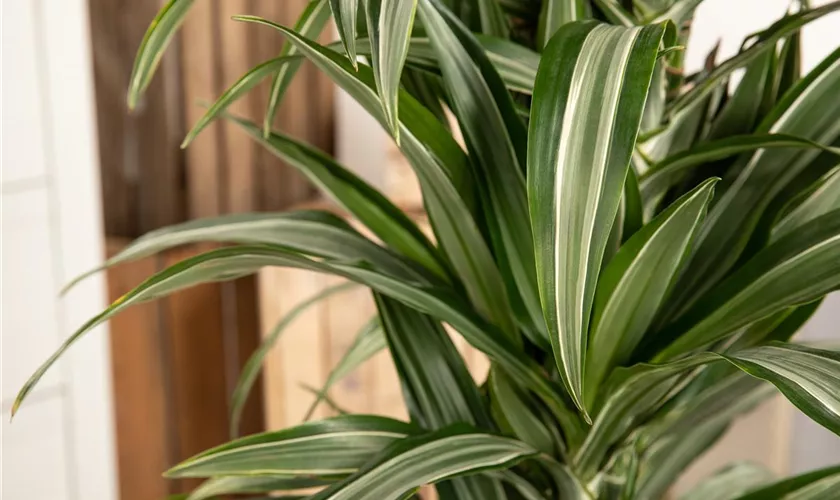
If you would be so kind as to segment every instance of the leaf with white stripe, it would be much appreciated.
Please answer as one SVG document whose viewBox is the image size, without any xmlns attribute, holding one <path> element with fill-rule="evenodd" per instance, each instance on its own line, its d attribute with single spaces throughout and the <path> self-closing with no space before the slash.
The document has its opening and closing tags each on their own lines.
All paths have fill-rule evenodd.
<svg viewBox="0 0 840 500">
<path fill-rule="evenodd" d="M 355 42 L 357 37 L 357 19 L 359 7 L 359 0 L 330 0 L 330 6 L 339 36 L 348 58 L 353 66 L 357 67 L 357 60 L 356 46 Z"/>
<path fill-rule="evenodd" d="M 585 0 L 543 0 L 539 21 L 536 44 L 538 49 L 545 47 L 551 38 L 561 26 L 571 22 L 583 20 L 591 17 L 588 4 Z"/>
<path fill-rule="evenodd" d="M 365 9 L 367 17 L 368 31 L 371 42 L 371 61 L 377 90 L 379 94 L 387 127 L 399 143 L 400 125 L 398 115 L 400 81 L 407 54 L 417 8 L 417 0 L 365 0 Z"/>
<path fill-rule="evenodd" d="M 664 28 L 660 26 L 627 29 L 590 22 L 579 22 L 564 26 L 545 49 L 538 72 L 531 112 L 528 148 L 528 193 L 536 253 L 538 282 L 542 304 L 560 374 L 576 405 L 583 410 L 583 373 L 589 322 L 598 274 L 610 231 L 617 211 Z"/>
<path fill-rule="evenodd" d="M 260 493 L 294 490 L 324 486 L 334 482 L 334 480 L 306 477 L 266 476 L 224 476 L 208 479 L 186 497 L 186 500 L 207 500 L 233 494 Z"/>
<path fill-rule="evenodd" d="M 793 477 L 784 479 L 775 483 L 740 496 L 735 500 L 765 500 L 769 499 L 792 500 L 831 500 L 834 494 L 840 486 L 840 464 L 829 467 L 808 472 Z"/>
<path fill-rule="evenodd" d="M 670 303 L 673 318 L 681 314 L 703 294 L 730 272 L 739 259 L 756 229 L 762 216 L 776 195 L 793 179 L 803 174 L 821 151 L 816 148 L 783 148 L 772 151 L 761 149 L 752 154 L 736 178 L 710 211 L 687 268 Z M 796 84 L 771 111 L 756 130 L 761 134 L 787 134 L 819 144 L 832 144 L 840 135 L 840 99 L 834 98 L 840 85 L 840 47 L 810 73 Z"/>
<path fill-rule="evenodd" d="M 840 210 L 835 210 L 805 224 L 761 251 L 701 299 L 680 319 L 653 337 L 645 350 L 648 354 L 653 346 L 666 346 L 655 358 L 660 361 L 671 359 L 724 338 L 738 329 L 787 307 L 810 302 L 840 287 Z"/>
<path fill-rule="evenodd" d="M 159 12 L 148 28 L 138 49 L 129 81 L 129 86 L 127 98 L 128 109 L 135 109 L 143 93 L 149 85 L 165 51 L 195 0 L 170 0 Z"/>
<path fill-rule="evenodd" d="M 435 0 L 420 0 L 420 14 L 439 62 L 450 99 L 450 105 L 457 118 L 466 143 L 477 167 L 477 175 L 486 187 L 485 222 L 492 234 L 498 235 L 491 240 L 496 255 L 503 255 L 506 263 L 501 270 L 508 287 L 508 297 L 520 297 L 525 309 L 513 307 L 521 324 L 542 325 L 542 317 L 536 283 L 533 243 L 530 227 L 522 222 L 528 220 L 528 206 L 524 170 L 526 151 L 527 131 L 516 114 L 511 97 L 480 45 L 456 18 Z M 549 345 L 542 328 L 535 328 L 543 337 L 535 339 L 537 344 Z"/>
<path fill-rule="evenodd" d="M 771 241 L 775 241 L 811 220 L 834 210 L 840 210 L 840 165 L 820 179 L 806 192 L 805 196 L 795 200 L 791 204 L 793 208 L 786 213 L 774 226 L 771 233 Z"/>
<path fill-rule="evenodd" d="M 262 433 L 238 439 L 203 452 L 178 464 L 165 474 L 169 477 L 210 477 L 224 475 L 285 475 L 299 477 L 311 477 L 345 475 L 353 473 L 374 456 L 393 443 L 417 432 L 416 426 L 384 417 L 355 415 L 348 415 L 303 424 L 278 431 Z"/>
<path fill-rule="evenodd" d="M 374 461 L 355 474 L 314 496 L 313 500 L 380 500 L 388 498 L 401 498 L 423 485 L 488 470 L 505 469 L 537 453 L 533 448 L 516 440 L 479 433 L 460 426 L 454 426 L 444 430 L 396 442 Z"/>
<path fill-rule="evenodd" d="M 280 68 L 273 79 L 266 112 L 263 122 L 263 136 L 267 138 L 270 136 L 273 123 L 283 97 L 301 65 L 303 58 L 297 58 L 296 60 Z M 294 27 L 296 31 L 309 38 L 317 39 L 325 27 L 330 16 L 327 0 L 312 0 L 304 10 Z M 286 43 L 281 50 L 280 56 L 294 56 L 297 51 L 293 44 Z M 355 17 L 353 24 L 355 28 Z"/>
<path fill-rule="evenodd" d="M 764 466 L 749 462 L 735 462 L 718 471 L 711 476 L 704 479 L 687 493 L 679 497 L 679 500 L 705 500 L 709 499 L 722 500 L 733 500 L 746 492 L 768 483 L 773 479 L 773 473 Z"/>
<path fill-rule="evenodd" d="M 612 367 L 626 363 L 650 326 L 656 314 L 676 279 L 713 196 L 716 179 L 710 179 L 678 200 L 638 232 L 623 246 L 600 275 L 595 299 L 591 335 L 586 366 L 586 386 L 587 406 L 591 409 L 600 384 Z"/>
</svg>

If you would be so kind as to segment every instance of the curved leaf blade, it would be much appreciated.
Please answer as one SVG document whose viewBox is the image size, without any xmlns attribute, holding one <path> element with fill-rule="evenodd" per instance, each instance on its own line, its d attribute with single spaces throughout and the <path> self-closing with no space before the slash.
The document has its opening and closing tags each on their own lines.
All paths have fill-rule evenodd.
<svg viewBox="0 0 840 500">
<path fill-rule="evenodd" d="M 809 194 L 802 199 L 794 201 L 799 203 L 778 221 L 774 226 L 771 233 L 771 242 L 775 241 L 811 220 L 834 210 L 840 210 L 840 165 L 820 179 L 808 190 Z"/>
<path fill-rule="evenodd" d="M 265 493 L 277 491 L 302 489 L 328 485 L 334 481 L 316 478 L 275 476 L 224 476 L 208 479 L 186 497 L 186 500 L 206 500 L 232 494 L 255 493 Z"/>
<path fill-rule="evenodd" d="M 357 27 L 357 18 L 359 7 L 359 0 L 330 0 L 330 5 L 342 45 L 343 45 L 347 56 L 354 68 L 357 67 L 357 53 L 356 49 Z"/>
<path fill-rule="evenodd" d="M 611 227 L 618 207 L 664 27 L 656 26 L 629 29 L 582 22 L 565 26 L 545 48 L 537 76 L 531 112 L 528 152 L 528 193 L 536 253 L 538 282 L 545 317 L 561 377 L 576 404 L 583 411 L 583 375 L 590 314 L 598 275 Z"/>
<path fill-rule="evenodd" d="M 566 24 L 571 22 L 584 20 L 590 17 L 587 2 L 580 0 L 543 0 L 539 20 L 539 26 L 537 34 L 537 49 L 545 47 L 549 41 L 559 28 Z"/>
<path fill-rule="evenodd" d="M 129 82 L 127 101 L 129 109 L 135 109 L 140 98 L 150 83 L 159 64 L 164 52 L 177 31 L 195 0 L 170 0 L 159 12 L 148 28 L 137 52 Z"/>
<path fill-rule="evenodd" d="M 645 226 L 624 245 L 601 274 L 595 298 L 592 326 L 591 344 L 588 348 L 585 380 L 589 409 L 593 406 L 598 387 L 611 368 L 629 361 L 630 356 L 645 334 L 675 281 L 713 196 L 716 179 L 710 179 L 677 201 L 650 223 Z"/>
<path fill-rule="evenodd" d="M 807 494 L 809 488 L 814 487 L 820 488 L 824 485 L 830 484 L 840 481 L 840 466 L 834 466 L 812 471 L 793 477 L 784 479 L 768 486 L 750 492 L 737 498 L 737 500 L 762 500 L 770 498 L 779 498 L 785 500 L 817 500 L 822 497 L 817 496 L 813 497 Z"/>
</svg>

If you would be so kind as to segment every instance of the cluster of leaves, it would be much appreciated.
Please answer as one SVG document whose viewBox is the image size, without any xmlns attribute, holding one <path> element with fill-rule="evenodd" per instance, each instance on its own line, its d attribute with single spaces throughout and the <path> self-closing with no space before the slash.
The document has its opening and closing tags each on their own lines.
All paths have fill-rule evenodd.
<svg viewBox="0 0 840 500">
<path fill-rule="evenodd" d="M 198 283 L 236 278 L 267 266 L 286 266 L 337 275 L 372 289 L 378 312 L 318 393 L 315 405 L 325 399 L 330 385 L 381 349 L 389 348 L 400 377 L 411 423 L 373 416 L 345 415 L 239 439 L 196 456 L 169 471 L 169 476 L 211 478 L 189 498 L 320 488 L 313 498 L 401 499 L 434 482 L 441 498 L 478 499 L 658 499 L 685 467 L 721 436 L 732 420 L 778 389 L 801 411 L 840 435 L 840 357 L 834 351 L 790 342 L 826 294 L 840 287 L 840 126 L 840 48 L 805 76 L 800 74 L 799 28 L 839 8 L 840 2 L 793 11 L 763 31 L 750 36 L 736 56 L 720 62 L 712 52 L 700 73 L 685 75 L 682 62 L 692 14 L 701 0 L 338 0 L 313 0 L 293 29 L 247 15 L 236 19 L 276 30 L 288 40 L 281 54 L 249 71 L 217 100 L 186 138 L 185 146 L 212 120 L 226 118 L 305 175 L 376 237 L 367 238 L 334 214 L 319 211 L 237 215 L 190 222 L 145 235 L 105 265 L 111 266 L 185 243 L 212 241 L 233 244 L 186 260 L 152 276 L 82 327 L 42 366 L 21 391 L 15 409 L 44 372 L 79 336 L 128 307 Z M 401 209 L 332 158 L 270 127 L 287 85 L 304 58 L 315 64 L 387 129 L 416 173 L 435 238 L 431 241 Z M 778 482 L 756 465 L 736 464 L 708 480 L 686 498 L 819 498 L 840 487 L 838 466 Z M 193 0 L 172 0 L 161 10 L 139 50 L 128 102 L 135 105 Z M 225 108 L 266 77 L 273 77 L 270 105 L 262 125 L 225 114 Z M 298 312 L 338 289 L 331 289 L 299 306 L 270 335 L 248 365 L 234 396 L 234 426 L 266 351 Z M 442 325 L 448 324 L 492 361 L 487 380 L 476 385 Z M 324 46 L 315 42 L 331 15 L 337 24 L 341 43 Z M 448 116 L 453 114 L 466 146 L 455 141 Z M 745 69 L 738 86 L 728 82 L 737 69 Z"/>
</svg>

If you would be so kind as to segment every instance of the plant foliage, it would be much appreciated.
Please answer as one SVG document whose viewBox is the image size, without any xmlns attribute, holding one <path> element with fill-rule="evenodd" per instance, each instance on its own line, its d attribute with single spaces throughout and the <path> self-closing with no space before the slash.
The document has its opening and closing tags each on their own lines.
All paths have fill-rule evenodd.
<svg viewBox="0 0 840 500">
<path fill-rule="evenodd" d="M 252 69 L 225 92 L 187 136 L 185 147 L 211 120 L 227 119 L 306 176 L 377 238 L 370 239 L 333 214 L 316 211 L 228 216 L 185 223 L 148 234 L 105 264 L 111 266 L 193 241 L 229 244 L 156 273 L 79 329 L 23 386 L 13 412 L 53 362 L 81 335 L 126 308 L 202 282 L 233 279 L 268 266 L 287 266 L 336 275 L 371 289 L 378 310 L 317 396 L 315 405 L 325 399 L 330 385 L 383 348 L 390 351 L 402 384 L 410 423 L 373 416 L 345 415 L 233 440 L 177 465 L 168 476 L 209 478 L 190 499 L 315 488 L 314 498 L 407 498 L 429 483 L 446 499 L 655 499 L 743 413 L 777 390 L 817 423 L 840 435 L 840 354 L 791 340 L 825 295 L 840 286 L 840 48 L 807 74 L 800 74 L 800 27 L 840 8 L 840 2 L 795 9 L 767 29 L 750 36 L 736 55 L 720 62 L 713 51 L 700 73 L 684 74 L 684 50 L 696 0 L 313 0 L 293 28 L 248 15 L 235 18 L 287 39 L 280 55 Z M 269 128 L 279 101 L 302 61 L 310 60 L 362 106 L 391 135 L 418 177 L 434 236 L 429 239 L 400 208 L 339 163 L 304 143 Z M 840 489 L 840 470 L 835 467 L 776 482 L 755 464 L 733 464 L 702 484 L 685 498 L 815 498 Z M 193 0 L 170 0 L 153 22 L 139 50 L 129 90 L 128 106 L 136 105 Z M 224 109 L 267 77 L 273 79 L 270 103 L 262 124 L 227 115 Z M 449 325 L 492 361 L 488 379 L 475 382 L 442 325 Z M 289 322 L 287 318 L 251 360 L 235 395 L 234 412 L 238 414 L 266 351 Z M 332 14 L 341 42 L 323 46 L 315 41 Z M 447 121 L 453 115 L 464 140 L 458 143 Z M 340 288 L 303 302 L 293 315 Z M 738 84 L 729 85 L 735 70 L 745 70 Z"/>
</svg>

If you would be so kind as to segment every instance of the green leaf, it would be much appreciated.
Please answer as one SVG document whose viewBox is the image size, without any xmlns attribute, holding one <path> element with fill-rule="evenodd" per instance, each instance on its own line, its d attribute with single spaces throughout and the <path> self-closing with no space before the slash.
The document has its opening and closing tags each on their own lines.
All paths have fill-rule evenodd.
<svg viewBox="0 0 840 500">
<path fill-rule="evenodd" d="M 275 133 L 264 139 L 259 129 L 252 123 L 238 118 L 228 117 L 253 138 L 289 165 L 297 169 L 324 192 L 355 217 L 391 248 L 420 264 L 442 278 L 447 279 L 448 273 L 442 256 L 408 216 L 378 191 L 354 174 L 323 153 L 283 134 Z"/>
<path fill-rule="evenodd" d="M 703 0 L 676 0 L 663 12 L 655 17 L 649 22 L 658 23 L 666 21 L 670 21 L 679 26 L 693 17 L 695 10 Z"/>
<path fill-rule="evenodd" d="M 801 33 L 795 33 L 784 40 L 779 56 L 779 63 L 775 77 L 774 84 L 774 90 L 777 96 L 783 96 L 801 77 Z"/>
<path fill-rule="evenodd" d="M 588 407 L 592 409 L 599 385 L 612 367 L 626 363 L 648 329 L 676 279 L 713 196 L 715 180 L 711 178 L 677 201 L 650 223 L 646 225 L 627 242 L 600 275 L 595 300 L 591 339 L 587 357 L 585 381 Z"/>
<path fill-rule="evenodd" d="M 537 48 L 540 49 L 546 46 L 549 41 L 559 28 L 568 23 L 583 20 L 589 18 L 588 5 L 586 1 L 582 0 L 543 0 L 539 20 L 539 26 L 537 34 Z"/>
<path fill-rule="evenodd" d="M 400 81 L 407 54 L 417 6 L 417 0 L 365 0 L 369 36 L 371 40 L 371 59 L 376 87 L 379 94 L 387 127 L 399 143 L 400 126 L 398 116 Z"/>
<path fill-rule="evenodd" d="M 583 375 L 588 325 L 598 274 L 610 231 L 620 200 L 659 46 L 664 30 L 661 25 L 630 29 L 601 25 L 591 21 L 565 25 L 545 48 L 536 81 L 530 121 L 528 157 L 528 193 L 536 254 L 538 282 L 545 317 L 561 377 L 577 406 L 583 410 Z"/>
<path fill-rule="evenodd" d="M 773 478 L 773 474 L 765 466 L 748 462 L 736 462 L 725 467 L 702 481 L 687 493 L 679 497 L 679 500 L 704 500 L 708 499 L 725 500 L 733 500 L 737 498 L 743 493 L 770 482 Z"/>
<path fill-rule="evenodd" d="M 671 309 L 676 315 L 682 312 L 731 270 L 740 257 L 766 209 L 774 198 L 791 180 L 803 173 L 820 151 L 814 148 L 804 151 L 800 149 L 760 150 L 751 155 L 737 177 L 711 210 L 685 274 L 671 303 Z M 838 49 L 786 94 L 759 126 L 758 133 L 787 134 L 822 144 L 831 144 L 840 134 L 840 120 L 834 119 L 840 111 L 840 100 L 833 98 L 840 83 L 840 49 Z"/>
<path fill-rule="evenodd" d="M 779 239 L 811 220 L 834 210 L 840 209 L 840 165 L 817 181 L 817 183 L 808 190 L 807 195 L 800 199 L 794 201 L 794 207 L 775 224 L 771 233 L 771 242 Z"/>
<path fill-rule="evenodd" d="M 186 136 L 180 147 L 185 149 L 197 137 L 199 133 L 222 114 L 228 107 L 262 81 L 267 76 L 277 73 L 291 64 L 299 63 L 299 57 L 283 56 L 263 62 L 250 70 L 224 92 L 196 123 Z"/>
<path fill-rule="evenodd" d="M 634 15 L 623 7 L 618 0 L 594 0 L 592 3 L 603 13 L 607 20 L 616 25 L 620 26 L 631 27 L 637 25 L 637 20 Z"/>
<path fill-rule="evenodd" d="M 264 338 L 258 349 L 251 355 L 242 369 L 232 395 L 230 429 L 230 436 L 238 437 L 242 412 L 253 385 L 259 375 L 265 358 L 288 327 L 302 314 L 312 306 L 333 295 L 350 289 L 356 285 L 350 282 L 338 285 L 332 286 L 304 300 L 291 309 L 288 313 L 281 318 L 271 331 Z"/>
<path fill-rule="evenodd" d="M 728 361 L 753 376 L 768 381 L 773 384 L 796 406 L 813 420 L 840 436 L 840 354 L 835 352 L 776 342 L 766 345 L 723 355 Z"/>
<path fill-rule="evenodd" d="M 766 52 L 775 48 L 778 41 L 797 32 L 803 26 L 827 14 L 840 9 L 840 1 L 834 1 L 818 8 L 806 10 L 784 17 L 757 35 L 756 41 L 736 55 L 717 66 L 704 78 L 688 91 L 671 102 L 670 111 L 674 113 L 683 108 L 693 101 L 698 99 L 712 91 L 720 81 L 737 69 L 743 67 L 755 58 Z"/>
<path fill-rule="evenodd" d="M 357 57 L 355 41 L 357 37 L 357 18 L 359 7 L 359 0 L 330 0 L 330 5 L 333 16 L 340 39 L 344 47 L 347 56 L 354 68 L 357 66 Z M 301 35 L 306 36 L 306 34 L 301 32 Z"/>
<path fill-rule="evenodd" d="M 811 221 L 761 251 L 723 282 L 713 289 L 681 318 L 656 336 L 652 345 L 668 345 L 657 355 L 656 360 L 667 360 L 721 339 L 740 328 L 784 308 L 812 301 L 840 287 L 840 259 L 836 258 L 840 250 L 840 210 L 836 210 Z"/>
<path fill-rule="evenodd" d="M 682 180 L 696 167 L 701 166 L 742 153 L 765 149 L 778 148 L 792 148 L 821 150 L 840 156 L 840 149 L 819 144 L 810 140 L 787 134 L 751 134 L 724 138 L 699 144 L 688 150 L 670 156 L 655 165 L 641 175 L 639 181 L 642 198 L 648 200 L 664 194 L 670 188 Z"/>
<path fill-rule="evenodd" d="M 510 35 L 510 26 L 498 0 L 477 0 L 481 29 L 481 33 L 507 39 Z"/>
<path fill-rule="evenodd" d="M 159 12 L 148 28 L 137 52 L 129 82 L 127 104 L 130 109 L 135 109 L 142 94 L 149 85 L 166 48 L 182 23 L 194 0 L 170 0 Z"/>
<path fill-rule="evenodd" d="M 554 438 L 545 424 L 532 410 L 528 400 L 514 385 L 505 374 L 497 370 L 492 370 L 488 381 L 493 407 L 494 415 L 498 415 L 497 421 L 503 420 L 516 438 L 544 453 L 551 455 L 556 453 Z"/>
<path fill-rule="evenodd" d="M 413 422 L 419 426 L 431 430 L 436 430 L 455 423 L 461 422 L 493 431 L 494 426 L 485 409 L 477 388 L 463 360 L 440 323 L 428 315 L 423 314 L 379 293 L 374 295 L 388 345 L 402 383 L 403 391 Z"/>
<path fill-rule="evenodd" d="M 768 51 L 749 63 L 743 76 L 731 98 L 727 101 L 713 123 L 709 135 L 710 140 L 719 139 L 752 132 L 759 119 L 765 93 L 768 87 L 772 86 L 774 75 L 770 73 L 775 55 L 773 51 Z"/>
<path fill-rule="evenodd" d="M 336 500 L 343 499 L 366 500 L 380 500 L 386 498 L 400 498 L 425 484 L 432 484 L 440 481 L 481 471 L 507 468 L 520 461 L 537 453 L 533 448 L 516 440 L 478 433 L 456 426 L 422 436 L 402 440 L 393 444 L 374 461 L 352 476 L 314 496 L 315 500 Z"/>
<path fill-rule="evenodd" d="M 316 478 L 276 476 L 224 476 L 208 479 L 186 497 L 186 500 L 205 500 L 231 494 L 256 493 L 264 493 L 287 490 L 296 490 L 327 485 L 334 481 Z"/>
<path fill-rule="evenodd" d="M 270 137 L 273 122 L 283 97 L 299 68 L 302 61 L 299 57 L 278 69 L 273 80 L 269 96 L 268 104 L 263 123 L 263 136 L 266 138 Z M 312 0 L 306 7 L 293 28 L 304 36 L 311 38 L 317 38 L 324 29 L 330 16 L 327 0 Z M 281 50 L 280 56 L 294 56 L 297 51 L 293 45 L 286 43 Z M 355 15 L 353 25 L 355 30 Z M 339 23 L 338 16 L 335 23 Z M 353 56 L 350 60 L 356 60 Z M 355 32 L 352 33 L 355 39 Z M 338 0 L 344 2 L 348 0 Z"/>
<path fill-rule="evenodd" d="M 417 174 L 423 192 L 425 204 L 438 240 L 463 283 L 471 300 L 483 315 L 507 332 L 516 330 L 502 278 L 461 191 L 456 188 L 469 172 L 460 168 L 467 168 L 467 158 L 446 129 L 426 110 L 417 104 L 408 94 L 402 93 L 400 118 L 402 130 L 400 146 Z M 372 83 L 373 79 L 370 69 L 361 64 L 355 73 L 344 60 L 331 51 L 300 37 L 292 31 L 263 19 L 252 17 L 239 17 L 240 20 L 265 24 L 282 32 L 309 58 L 361 104 L 370 113 L 386 126 Z"/>
<path fill-rule="evenodd" d="M 777 498 L 785 500 L 817 500 L 829 497 L 811 496 L 809 492 L 811 488 L 821 489 L 825 486 L 834 484 L 840 480 L 840 465 L 835 465 L 789 478 L 750 492 L 737 498 L 736 500 L 763 500 L 773 498 Z"/>
<path fill-rule="evenodd" d="M 309 420 L 317 407 L 325 398 L 332 386 L 352 372 L 376 354 L 387 347 L 387 341 L 377 315 L 364 325 L 358 332 L 354 341 L 336 365 L 332 369 L 327 377 L 323 387 L 317 391 L 317 396 L 305 414 L 304 421 Z"/>
<path fill-rule="evenodd" d="M 376 416 L 347 415 L 306 423 L 279 431 L 268 432 L 245 437 L 211 449 L 184 461 L 167 471 L 167 477 L 209 477 L 221 475 L 278 475 L 315 478 L 351 474 L 389 445 L 417 432 L 416 428 L 403 422 Z"/>
<path fill-rule="evenodd" d="M 484 180 L 487 193 L 485 203 L 486 223 L 499 238 L 494 238 L 493 247 L 496 255 L 503 255 L 507 265 L 502 267 L 502 273 L 508 280 L 508 296 L 521 296 L 525 311 L 517 315 L 524 324 L 542 325 L 542 318 L 537 290 L 531 228 L 522 222 L 528 219 L 527 195 L 524 174 L 527 132 L 516 114 L 510 95 L 481 47 L 466 29 L 446 10 L 429 0 L 420 0 L 420 14 L 437 56 L 450 97 L 451 107 L 456 115 L 470 151 L 479 169 L 476 175 Z"/>
</svg>

